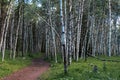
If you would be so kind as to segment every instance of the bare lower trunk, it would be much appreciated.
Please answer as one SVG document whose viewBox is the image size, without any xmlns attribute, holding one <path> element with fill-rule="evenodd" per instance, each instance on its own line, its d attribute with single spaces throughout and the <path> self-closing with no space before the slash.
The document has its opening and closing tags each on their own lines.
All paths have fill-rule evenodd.
<svg viewBox="0 0 120 80">
<path fill-rule="evenodd" d="M 9 6 L 7 14 L 9 16 L 6 16 L 6 20 L 3 27 L 4 27 L 4 32 L 3 30 L 4 34 L 3 32 L 3 38 L 1 42 L 2 52 L 2 61 L 4 61 L 5 53 L 6 42 L 6 38 L 8 30 L 10 18 L 13 6 L 12 0 L 10 3 L 10 6 Z M 6 25 L 5 26 L 5 24 L 6 24 Z"/>
<path fill-rule="evenodd" d="M 66 41 L 65 28 L 63 18 L 63 10 L 62 6 L 63 8 L 63 4 L 62 0 L 60 0 L 60 11 L 61 21 L 62 33 L 61 39 L 62 37 L 61 42 L 62 40 L 62 47 L 64 58 L 64 73 L 67 73 L 67 60 L 66 47 Z"/>
<path fill-rule="evenodd" d="M 21 20 L 20 22 L 21 17 L 20 14 L 21 6 L 19 9 L 19 15 L 20 17 L 18 19 L 17 28 L 15 34 L 16 32 L 14 45 L 13 52 L 13 59 L 15 59 L 16 55 L 16 51 L 17 45 L 18 37 L 20 25 Z"/>
<path fill-rule="evenodd" d="M 109 0 L 109 49 L 108 47 L 109 51 L 109 56 L 111 56 L 111 36 L 112 32 L 110 31 L 112 31 L 111 27 L 112 29 L 111 25 L 112 27 L 111 22 L 111 0 Z"/>
<path fill-rule="evenodd" d="M 12 58 L 13 48 L 13 34 L 14 22 L 14 17 L 15 15 L 13 13 L 12 25 L 11 24 L 10 35 L 10 60 Z"/>
<path fill-rule="evenodd" d="M 84 1 L 86 0 L 81 0 L 83 1 L 79 2 L 79 9 L 78 16 L 79 14 L 78 19 L 77 23 L 78 21 L 77 29 L 77 38 L 76 49 L 77 47 L 76 52 L 76 60 L 77 62 L 79 58 L 80 46 L 81 33 L 82 21 L 83 15 Z"/>
<path fill-rule="evenodd" d="M 70 65 L 72 61 L 72 28 L 73 24 L 72 15 L 72 0 L 69 0 L 69 19 L 68 24 L 69 22 L 68 31 L 68 37 L 69 35 L 68 44 L 68 65 Z"/>
</svg>

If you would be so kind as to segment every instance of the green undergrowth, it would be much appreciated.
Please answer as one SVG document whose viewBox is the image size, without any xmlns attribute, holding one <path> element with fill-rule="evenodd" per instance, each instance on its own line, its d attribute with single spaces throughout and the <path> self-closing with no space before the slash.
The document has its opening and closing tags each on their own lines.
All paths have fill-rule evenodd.
<svg viewBox="0 0 120 80">
<path fill-rule="evenodd" d="M 66 74 L 64 74 L 63 65 L 63 63 L 59 63 L 55 64 L 56 63 L 51 63 L 51 67 L 48 72 L 45 73 L 41 76 L 40 76 L 39 80 L 120 80 L 120 62 L 108 62 L 97 60 L 93 58 L 88 58 L 86 62 L 83 60 L 79 60 L 79 62 L 72 62 L 72 63 L 68 68 L 68 73 Z M 117 60 L 120 60 L 120 57 L 100 57 L 104 59 L 106 58 L 107 59 Z M 95 70 L 95 66 L 97 66 L 97 70 L 95 72 L 94 68 Z"/>
<path fill-rule="evenodd" d="M 26 59 L 18 58 L 20 59 L 16 58 L 18 59 L 12 60 L 7 59 L 3 62 L 0 61 L 0 78 L 1 78 L 10 74 L 13 72 L 14 72 L 30 64 L 31 62 L 31 60 L 30 59 Z"/>
<path fill-rule="evenodd" d="M 16 59 L 14 60 L 9 58 L 9 54 L 8 53 L 10 52 L 6 51 L 5 60 L 3 63 L 1 60 L 1 54 L 0 57 L 0 78 L 2 78 L 12 73 L 25 67 L 31 64 L 31 60 L 35 58 L 40 58 L 41 57 L 41 53 L 33 54 L 30 56 L 26 55 L 28 56 L 22 57 L 16 57 Z"/>
<path fill-rule="evenodd" d="M 44 53 L 30 53 L 32 54 L 28 54 L 27 57 L 30 58 L 34 59 L 35 58 L 40 58 L 44 57 Z"/>
</svg>

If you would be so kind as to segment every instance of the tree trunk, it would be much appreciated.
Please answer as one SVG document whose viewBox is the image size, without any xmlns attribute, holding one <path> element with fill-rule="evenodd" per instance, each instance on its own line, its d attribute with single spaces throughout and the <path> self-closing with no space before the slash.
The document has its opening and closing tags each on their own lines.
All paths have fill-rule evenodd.
<svg viewBox="0 0 120 80">
<path fill-rule="evenodd" d="M 67 60 L 66 47 L 66 41 L 65 28 L 63 18 L 63 5 L 62 0 L 60 0 L 60 14 L 61 20 L 62 34 L 61 38 L 62 44 L 62 46 L 64 58 L 64 72 L 66 75 L 67 71 Z"/>
<path fill-rule="evenodd" d="M 83 15 L 84 1 L 86 0 L 81 0 L 83 1 L 79 2 L 79 10 L 78 15 L 78 19 L 77 23 L 78 21 L 77 30 L 77 40 L 76 43 L 77 41 L 76 45 L 76 49 L 77 47 L 76 52 L 76 60 L 77 62 L 79 58 L 80 46 L 81 32 L 82 23 Z"/>
<path fill-rule="evenodd" d="M 111 56 L 111 37 L 112 31 L 111 18 L 111 0 L 109 0 L 109 49 L 108 47 L 109 52 L 109 56 Z"/>
<path fill-rule="evenodd" d="M 12 58 L 13 50 L 13 32 L 14 24 L 15 14 L 13 14 L 12 20 L 12 24 L 10 28 L 10 60 Z"/>
<path fill-rule="evenodd" d="M 69 0 L 69 19 L 68 24 L 69 22 L 68 26 L 69 24 L 68 29 L 68 34 L 69 38 L 68 43 L 68 65 L 70 65 L 72 61 L 72 27 L 73 23 L 72 20 L 73 22 L 72 17 L 72 0 Z"/>
<path fill-rule="evenodd" d="M 4 34 L 3 32 L 3 37 L 2 50 L 2 61 L 4 61 L 5 54 L 6 42 L 6 38 L 8 30 L 10 18 L 13 6 L 13 2 L 11 0 L 10 5 L 8 9 L 7 14 L 9 16 L 6 16 L 6 20 L 3 27 L 4 27 L 4 32 L 3 30 Z"/>
<path fill-rule="evenodd" d="M 20 4 L 18 15 L 19 16 L 18 19 L 17 26 L 15 34 L 15 39 L 13 51 L 13 59 L 15 59 L 16 55 L 16 51 L 18 39 L 19 30 L 21 21 L 20 10 L 21 10 L 21 6 Z"/>
</svg>

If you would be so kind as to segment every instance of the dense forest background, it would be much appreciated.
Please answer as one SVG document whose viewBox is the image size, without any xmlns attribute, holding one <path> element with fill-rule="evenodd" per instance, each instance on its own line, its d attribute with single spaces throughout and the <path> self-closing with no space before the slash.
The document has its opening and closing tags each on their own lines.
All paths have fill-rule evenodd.
<svg viewBox="0 0 120 80">
<path fill-rule="evenodd" d="M 2 58 L 2 62 L 4 59 L 8 54 L 10 59 L 14 59 L 17 57 L 24 57 L 41 52 L 45 52 L 45 57 L 55 61 L 57 63 L 59 57 L 63 58 L 65 74 L 67 71 L 67 66 L 71 64 L 72 61 L 77 61 L 81 58 L 87 60 L 88 55 L 89 56 L 101 56 L 103 55 L 111 57 L 112 56 L 120 56 L 120 0 L 0 0 L 0 54 Z M 6 51 L 10 51 L 7 54 Z"/>
</svg>

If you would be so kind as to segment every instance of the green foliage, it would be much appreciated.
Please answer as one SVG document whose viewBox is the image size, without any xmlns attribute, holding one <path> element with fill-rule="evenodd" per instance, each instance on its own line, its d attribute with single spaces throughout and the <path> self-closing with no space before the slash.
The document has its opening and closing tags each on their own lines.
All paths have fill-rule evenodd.
<svg viewBox="0 0 120 80">
<path fill-rule="evenodd" d="M 45 57 L 44 56 L 44 60 L 51 63 L 51 66 L 54 64 L 55 60 L 53 57 L 47 57 L 49 58 Z M 59 53 L 57 53 L 57 63 L 62 63 L 63 62 L 62 55 Z"/>
<path fill-rule="evenodd" d="M 68 69 L 69 69 L 68 72 L 69 70 L 68 74 L 64 74 L 63 68 L 63 64 L 60 63 L 56 64 L 52 64 L 51 68 L 47 73 L 43 74 L 43 76 L 38 79 L 41 80 L 120 80 L 120 63 L 114 62 L 103 62 L 92 58 L 88 58 L 88 60 L 89 61 L 85 62 L 82 60 L 80 60 L 80 61 L 76 63 L 77 62 L 74 62 L 70 65 Z M 96 65 L 98 69 L 97 72 L 93 72 L 93 69 L 95 65 Z M 119 57 L 111 57 L 111 59 L 119 59 L 120 61 Z M 108 60 L 108 57 L 104 57 L 102 58 L 107 58 Z"/>
<path fill-rule="evenodd" d="M 28 54 L 27 56 L 33 59 L 36 58 L 38 58 L 43 57 L 43 53 L 30 53 L 32 54 Z"/>
</svg>

